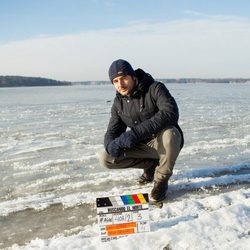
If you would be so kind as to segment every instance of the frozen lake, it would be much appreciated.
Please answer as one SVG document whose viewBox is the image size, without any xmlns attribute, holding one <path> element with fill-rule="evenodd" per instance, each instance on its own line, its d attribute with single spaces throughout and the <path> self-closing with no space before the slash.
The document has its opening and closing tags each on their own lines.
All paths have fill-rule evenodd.
<svg viewBox="0 0 250 250">
<path fill-rule="evenodd" d="M 22 245 L 35 238 L 48 239 L 58 234 L 69 237 L 86 231 L 86 225 L 91 225 L 96 222 L 95 197 L 142 192 L 148 192 L 153 188 L 151 184 L 142 188 L 136 184 L 135 179 L 141 174 L 141 170 L 121 171 L 112 171 L 104 169 L 99 165 L 98 156 L 103 149 L 103 140 L 110 114 L 110 110 L 115 93 L 113 86 L 109 85 L 97 86 L 49 87 L 19 88 L 0 88 L 0 223 L 1 227 L 0 238 L 0 248 L 11 246 L 15 243 Z M 250 86 L 245 84 L 167 84 L 168 88 L 177 101 L 180 112 L 180 125 L 183 130 L 185 138 L 185 145 L 176 163 L 174 174 L 170 182 L 170 203 L 176 202 L 187 197 L 202 197 L 215 192 L 225 192 L 226 186 L 231 192 L 250 185 Z"/>
</svg>

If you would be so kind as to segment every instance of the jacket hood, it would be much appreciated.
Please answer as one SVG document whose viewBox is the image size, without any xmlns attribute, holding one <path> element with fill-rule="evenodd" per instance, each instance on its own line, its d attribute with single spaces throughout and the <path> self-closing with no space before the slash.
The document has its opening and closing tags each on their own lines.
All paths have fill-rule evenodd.
<svg viewBox="0 0 250 250">
<path fill-rule="evenodd" d="M 142 94 L 142 93 L 147 91 L 150 85 L 155 81 L 152 76 L 141 69 L 140 68 L 136 70 L 135 71 L 136 76 L 138 80 L 138 81 L 133 93 L 133 96 L 136 96 Z"/>
</svg>

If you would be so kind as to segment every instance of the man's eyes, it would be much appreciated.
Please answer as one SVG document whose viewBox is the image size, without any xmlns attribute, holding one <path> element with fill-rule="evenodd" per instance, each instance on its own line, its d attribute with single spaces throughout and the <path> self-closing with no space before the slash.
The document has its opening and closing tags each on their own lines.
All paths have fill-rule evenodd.
<svg viewBox="0 0 250 250">
<path fill-rule="evenodd" d="M 123 81 L 127 81 L 129 79 L 127 78 L 129 77 L 125 76 L 123 77 L 118 80 L 114 80 L 113 83 L 117 83 Z"/>
</svg>

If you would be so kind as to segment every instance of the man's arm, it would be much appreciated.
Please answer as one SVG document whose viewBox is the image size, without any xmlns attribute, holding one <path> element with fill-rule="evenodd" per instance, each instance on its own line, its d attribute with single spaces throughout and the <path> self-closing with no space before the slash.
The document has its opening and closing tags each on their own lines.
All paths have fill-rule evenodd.
<svg viewBox="0 0 250 250">
<path fill-rule="evenodd" d="M 159 110 L 158 111 L 154 116 L 147 120 L 132 128 L 134 129 L 132 129 L 136 134 L 137 136 L 139 141 L 141 141 L 151 137 L 157 134 L 169 126 L 173 126 L 177 124 L 179 116 L 179 113 L 177 105 L 175 100 L 171 95 L 165 85 L 161 83 L 157 83 L 152 90 L 153 96 L 156 102 L 156 106 L 157 106 Z"/>
<path fill-rule="evenodd" d="M 111 109 L 111 117 L 109 121 L 108 127 L 106 133 L 104 137 L 104 145 L 107 152 L 107 148 L 108 144 L 116 138 L 120 136 L 123 132 L 125 132 L 127 127 L 123 122 L 119 116 L 115 101 L 114 101 L 113 105 Z"/>
</svg>

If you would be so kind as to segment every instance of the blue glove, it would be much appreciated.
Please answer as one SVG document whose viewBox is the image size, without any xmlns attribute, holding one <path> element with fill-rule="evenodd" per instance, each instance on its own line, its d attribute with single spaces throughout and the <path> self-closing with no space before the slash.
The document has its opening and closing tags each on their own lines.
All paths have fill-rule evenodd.
<svg viewBox="0 0 250 250">
<path fill-rule="evenodd" d="M 138 141 L 137 135 L 131 130 L 126 132 L 125 132 L 120 135 L 120 137 L 116 138 L 117 142 L 120 148 L 131 148 L 135 146 L 135 145 Z"/>
<path fill-rule="evenodd" d="M 117 142 L 117 137 L 116 139 L 110 142 L 107 147 L 107 151 L 112 157 L 117 158 L 120 156 L 121 156 L 123 149 L 119 147 L 119 146 Z"/>
</svg>

